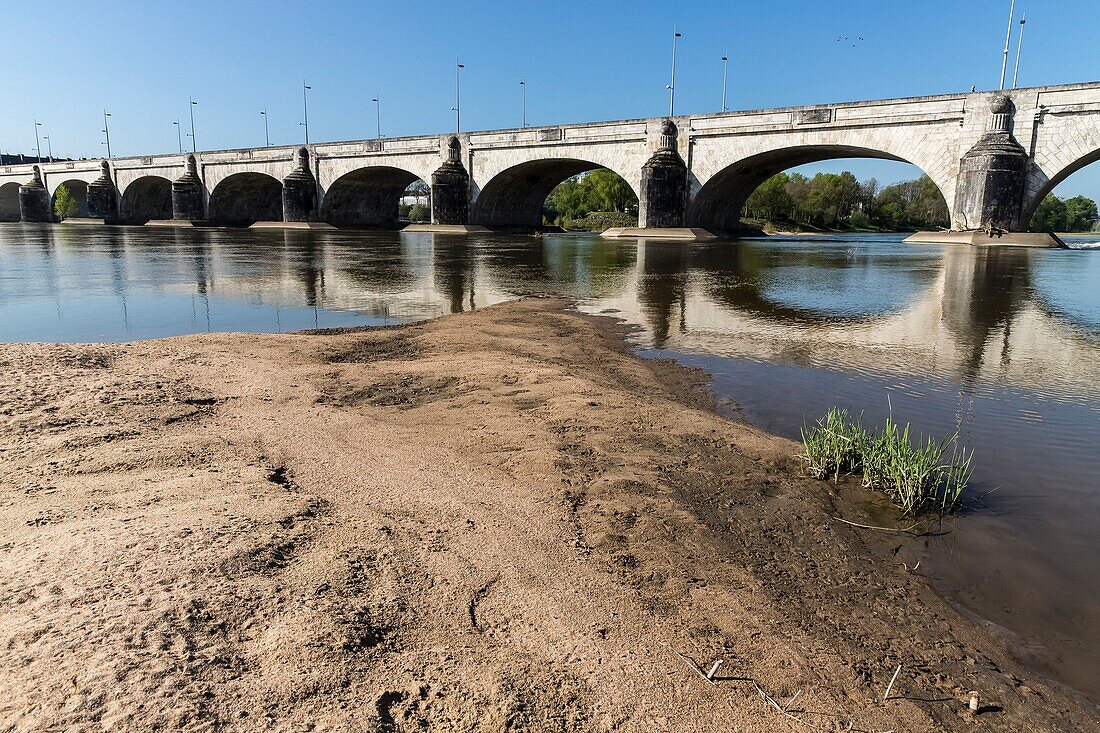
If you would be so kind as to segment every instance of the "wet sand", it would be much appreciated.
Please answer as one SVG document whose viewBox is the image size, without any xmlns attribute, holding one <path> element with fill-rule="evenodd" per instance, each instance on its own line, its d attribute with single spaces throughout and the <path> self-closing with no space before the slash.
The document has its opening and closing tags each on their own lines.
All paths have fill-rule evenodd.
<svg viewBox="0 0 1100 733">
<path fill-rule="evenodd" d="M 193 336 L 123 345 L 2 345 L 0 353 L 0 730 L 728 730 L 1100 730 L 1096 709 L 1019 665 L 1008 641 L 955 611 L 904 565 L 912 551 L 906 540 L 842 525 L 833 516 L 862 520 L 864 498 L 856 486 L 835 487 L 799 476 L 796 445 L 713 413 L 702 373 L 632 356 L 615 321 L 572 313 L 564 301 L 529 299 L 403 328 L 318 334 Z M 723 659 L 712 685 L 692 670 L 688 658 L 705 669 Z M 965 712 L 970 690 L 979 690 L 984 711 L 976 718 Z M 900 663 L 890 701 L 882 696 Z"/>
</svg>

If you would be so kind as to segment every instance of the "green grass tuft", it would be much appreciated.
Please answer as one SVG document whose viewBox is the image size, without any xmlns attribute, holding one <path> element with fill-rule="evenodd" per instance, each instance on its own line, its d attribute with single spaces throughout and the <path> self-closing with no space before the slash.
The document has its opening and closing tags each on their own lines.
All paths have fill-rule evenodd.
<svg viewBox="0 0 1100 733">
<path fill-rule="evenodd" d="M 819 479 L 832 478 L 836 482 L 841 475 L 862 474 L 864 487 L 885 492 L 906 515 L 938 510 L 941 515 L 951 512 L 959 506 L 962 492 L 971 479 L 971 453 L 959 447 L 957 433 L 941 441 L 912 434 L 909 424 L 901 426 L 888 416 L 882 430 L 876 433 L 868 432 L 862 424 L 862 414 L 853 419 L 846 412 L 834 407 L 812 426 L 804 426 L 802 432 L 804 451 L 800 457 L 809 474 Z"/>
</svg>

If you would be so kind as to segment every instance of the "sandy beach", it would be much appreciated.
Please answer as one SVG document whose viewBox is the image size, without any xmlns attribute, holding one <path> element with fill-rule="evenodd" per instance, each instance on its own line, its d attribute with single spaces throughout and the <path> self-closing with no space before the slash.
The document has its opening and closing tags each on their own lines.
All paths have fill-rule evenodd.
<svg viewBox="0 0 1100 733">
<path fill-rule="evenodd" d="M 0 352 L 0 731 L 201 730 L 350 731 L 1100 731 L 1096 708 L 1020 664 L 1011 638 L 954 610 L 912 568 L 915 543 L 937 540 L 856 529 L 834 518 L 867 521 L 867 496 L 854 483 L 835 487 L 800 475 L 797 445 L 714 413 L 703 373 L 633 356 L 616 321 L 575 313 L 564 300 L 527 299 L 401 328 L 273 335 L 218 334 L 104 345 L 3 344 Z M 972 690 L 980 693 L 980 715 L 966 712 Z"/>
</svg>

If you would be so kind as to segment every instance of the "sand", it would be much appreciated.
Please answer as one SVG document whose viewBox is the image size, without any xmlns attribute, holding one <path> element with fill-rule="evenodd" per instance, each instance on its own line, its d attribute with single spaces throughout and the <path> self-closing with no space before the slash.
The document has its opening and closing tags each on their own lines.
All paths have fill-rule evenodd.
<svg viewBox="0 0 1100 733">
<path fill-rule="evenodd" d="M 832 517 L 865 518 L 862 491 L 800 476 L 796 445 L 712 412 L 703 375 L 669 363 L 635 358 L 614 321 L 572 313 L 564 301 L 529 299 L 403 328 L 290 335 L 201 335 L 121 345 L 3 345 L 0 356 L 0 731 L 194 730 L 455 731 L 1099 730 L 1095 708 L 1016 663 L 1009 641 L 955 611 L 904 565 L 916 540 L 844 526 Z M 971 689 L 979 691 L 983 710 L 976 718 L 965 711 Z M 706 668 L 723 659 L 711 685 L 686 660 Z M 757 690 L 787 706 L 789 719 Z M 882 697 L 899 664 L 891 700 Z"/>
</svg>

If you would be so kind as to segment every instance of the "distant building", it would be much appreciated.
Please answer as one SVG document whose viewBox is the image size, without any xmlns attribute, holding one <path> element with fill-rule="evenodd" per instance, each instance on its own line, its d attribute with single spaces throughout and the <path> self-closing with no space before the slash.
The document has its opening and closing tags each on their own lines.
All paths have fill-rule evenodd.
<svg viewBox="0 0 1100 733">
<path fill-rule="evenodd" d="M 406 195 L 403 195 L 400 200 L 400 205 L 407 206 L 420 205 L 426 207 L 430 206 L 430 196 L 427 194 L 423 194 L 417 195 L 410 194 Z"/>
</svg>

